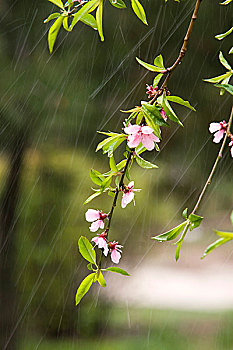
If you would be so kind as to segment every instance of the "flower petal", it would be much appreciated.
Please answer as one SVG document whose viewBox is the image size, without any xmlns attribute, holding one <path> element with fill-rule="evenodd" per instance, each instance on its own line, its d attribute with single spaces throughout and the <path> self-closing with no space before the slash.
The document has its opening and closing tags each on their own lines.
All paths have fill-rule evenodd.
<svg viewBox="0 0 233 350">
<path fill-rule="evenodd" d="M 118 264 L 121 257 L 120 251 L 119 253 L 116 249 L 113 249 L 111 253 L 111 261 L 112 259 L 113 263 Z"/>
<path fill-rule="evenodd" d="M 97 210 L 92 209 L 88 209 L 85 215 L 86 219 L 88 222 L 92 222 L 99 219 L 99 211 Z"/>
<path fill-rule="evenodd" d="M 219 131 L 214 134 L 214 137 L 213 142 L 215 143 L 219 143 L 223 137 L 225 132 L 225 130 L 221 130 Z"/>
<path fill-rule="evenodd" d="M 144 126 L 141 128 L 142 134 L 147 134 L 145 135 L 152 134 L 153 133 L 153 129 L 151 127 L 147 126 Z"/>
<path fill-rule="evenodd" d="M 142 138 L 142 143 L 145 148 L 150 151 L 151 149 L 152 151 L 155 147 L 153 139 L 153 136 L 151 139 L 151 135 L 143 135 Z"/>
<path fill-rule="evenodd" d="M 96 232 L 100 227 L 102 221 L 100 220 L 96 220 L 98 221 L 93 222 L 89 228 L 91 232 Z"/>
<path fill-rule="evenodd" d="M 131 133 L 132 135 L 137 133 L 141 130 L 141 126 L 137 125 L 131 125 L 129 126 L 124 128 L 124 131 L 125 133 L 130 135 Z"/>
<path fill-rule="evenodd" d="M 209 132 L 212 133 L 213 133 L 221 129 L 221 127 L 220 123 L 219 123 L 214 122 L 210 124 L 209 127 Z"/>
<path fill-rule="evenodd" d="M 124 193 L 123 195 L 121 204 L 122 208 L 125 208 L 134 198 L 134 194 L 131 190 L 131 192 Z"/>
<path fill-rule="evenodd" d="M 137 134 L 133 135 L 130 135 L 128 138 L 128 143 L 127 141 L 128 147 L 133 148 L 135 148 L 140 144 L 142 136 L 141 138 L 141 134 Z"/>
</svg>

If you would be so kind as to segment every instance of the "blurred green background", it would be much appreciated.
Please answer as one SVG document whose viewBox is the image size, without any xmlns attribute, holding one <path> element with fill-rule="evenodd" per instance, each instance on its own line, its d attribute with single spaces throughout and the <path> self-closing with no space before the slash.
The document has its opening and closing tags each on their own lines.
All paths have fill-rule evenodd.
<svg viewBox="0 0 233 350">
<path fill-rule="evenodd" d="M 119 110 L 133 107 L 146 99 L 145 86 L 152 83 L 154 77 L 137 64 L 135 56 L 151 63 L 157 54 L 163 53 L 166 65 L 172 64 L 178 54 L 195 1 L 185 0 L 178 4 L 172 1 L 165 4 L 163 0 L 143 1 L 150 25 L 146 27 L 135 16 L 130 8 L 119 11 L 106 2 L 104 18 L 105 42 L 101 44 L 96 32 L 80 23 L 70 35 L 61 31 L 52 56 L 48 53 L 46 38 L 48 27 L 42 23 L 54 6 L 45 0 L 32 1 L 2 0 L 0 4 L 0 57 L 1 61 L 0 106 L 1 135 L 0 139 L 1 241 L 1 292 L 1 348 L 6 349 L 35 349 L 48 350 L 59 349 L 233 349 L 231 305 L 220 310 L 192 310 L 190 298 L 190 310 L 180 310 L 179 306 L 165 307 L 132 303 L 128 306 L 120 300 L 112 300 L 96 287 L 86 296 L 79 308 L 74 307 L 74 297 L 77 286 L 88 271 L 77 250 L 77 241 L 80 235 L 92 237 L 83 216 L 88 208 L 83 206 L 83 202 L 91 193 L 90 169 L 109 170 L 106 157 L 94 151 L 102 136 L 96 130 L 120 130 L 125 116 Z M 147 159 L 154 160 L 160 169 L 145 171 L 135 166 L 132 172 L 136 188 L 143 188 L 136 198 L 136 204 L 115 212 L 111 236 L 125 246 L 121 265 L 134 272 L 147 261 L 153 267 L 192 271 L 196 268 L 209 268 L 211 274 L 215 274 L 215 266 L 226 267 L 231 261 L 231 246 L 224 247 L 202 262 L 198 261 L 206 246 L 215 239 L 212 228 L 231 230 L 229 218 L 232 207 L 232 176 L 233 164 L 229 151 L 225 154 L 199 213 L 206 217 L 201 230 L 182 247 L 187 257 L 175 266 L 173 247 L 152 243 L 150 237 L 163 231 L 180 222 L 182 210 L 186 207 L 192 208 L 218 151 L 218 146 L 212 143 L 208 130 L 208 122 L 228 119 L 233 99 L 226 95 L 220 97 L 217 90 L 201 80 L 225 72 L 218 60 L 218 53 L 221 49 L 231 63 L 233 58 L 226 55 L 232 43 L 232 36 L 219 43 L 213 36 L 226 31 L 232 24 L 232 5 L 220 7 L 217 0 L 203 1 L 185 60 L 173 76 L 169 85 L 171 92 L 189 100 L 197 110 L 196 114 L 180 107 L 176 109 L 185 125 L 184 129 L 173 125 L 163 132 L 160 154 L 147 154 Z M 109 210 L 112 199 L 107 196 L 93 201 L 89 207 Z"/>
</svg>

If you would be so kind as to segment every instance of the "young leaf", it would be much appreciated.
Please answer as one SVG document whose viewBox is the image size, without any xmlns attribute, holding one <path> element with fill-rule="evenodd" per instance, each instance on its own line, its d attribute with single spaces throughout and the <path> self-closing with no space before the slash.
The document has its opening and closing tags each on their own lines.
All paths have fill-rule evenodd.
<svg viewBox="0 0 233 350">
<path fill-rule="evenodd" d="M 103 181 L 105 180 L 104 176 L 100 173 L 93 169 L 91 169 L 90 173 L 90 177 L 93 182 L 94 183 L 99 186 L 101 186 Z"/>
<path fill-rule="evenodd" d="M 230 65 L 224 57 L 222 52 L 220 51 L 219 55 L 219 59 L 221 63 L 227 70 L 231 70 L 232 69 Z"/>
<path fill-rule="evenodd" d="M 59 31 L 63 22 L 64 17 L 63 16 L 59 16 L 61 17 L 58 17 L 51 27 L 50 27 L 48 35 L 48 44 L 50 53 L 54 52 L 53 51 L 53 48 Z"/>
<path fill-rule="evenodd" d="M 149 103 L 144 102 L 142 105 L 142 111 L 146 120 L 149 119 L 149 123 L 152 124 L 154 123 L 155 125 L 164 126 L 169 126 L 169 124 L 165 121 L 160 112 L 156 106 Z M 154 127 L 153 128 L 154 130 Z"/>
<path fill-rule="evenodd" d="M 101 286 L 105 288 L 107 285 L 103 275 L 101 271 L 98 271 L 98 276 L 97 280 L 100 285 Z"/>
<path fill-rule="evenodd" d="M 205 251 L 202 257 L 200 258 L 202 259 L 206 257 L 206 255 L 207 255 L 212 251 L 222 245 L 226 243 L 232 239 L 222 238 L 221 238 L 219 239 L 213 243 L 208 246 Z"/>
<path fill-rule="evenodd" d="M 164 67 L 163 58 L 161 54 L 157 56 L 154 60 L 154 65 L 163 69 L 163 70 L 167 69 Z"/>
<path fill-rule="evenodd" d="M 76 302 L 76 307 L 80 302 L 81 300 L 89 290 L 93 283 L 94 283 L 94 279 L 96 274 L 95 273 L 91 273 L 82 281 L 76 293 L 76 298 L 75 296 Z"/>
<path fill-rule="evenodd" d="M 95 265 L 96 265 L 96 254 L 94 248 L 86 237 L 82 236 L 79 239 L 78 244 L 80 253 L 83 257 L 85 259 L 91 263 Z"/>
<path fill-rule="evenodd" d="M 53 19 L 58 18 L 60 15 L 60 13 L 55 13 L 51 14 L 48 18 L 44 20 L 44 23 L 47 23 Z"/>
<path fill-rule="evenodd" d="M 231 72 L 228 72 L 224 74 L 213 78 L 207 79 L 203 79 L 203 81 L 216 84 L 217 83 L 219 83 L 228 77 L 231 76 Z"/>
<path fill-rule="evenodd" d="M 190 224 L 190 231 L 191 231 L 196 228 L 199 227 L 203 219 L 203 217 L 191 213 L 188 218 L 190 222 L 191 226 Z"/>
<path fill-rule="evenodd" d="M 88 197 L 86 201 L 85 200 L 84 205 L 89 203 L 95 198 L 102 194 L 102 192 L 100 191 L 98 191 L 92 194 L 92 195 Z"/>
<path fill-rule="evenodd" d="M 122 9 L 122 8 L 126 8 L 126 6 L 123 0 L 109 0 L 110 2 L 114 7 Z"/>
<path fill-rule="evenodd" d="M 73 20 L 71 24 L 70 29 L 73 29 L 74 27 L 81 18 L 90 12 L 94 11 L 95 9 L 99 4 L 99 0 L 90 0 L 77 12 L 75 14 L 73 18 Z"/>
<path fill-rule="evenodd" d="M 99 0 L 99 5 L 96 12 L 96 20 L 98 31 L 102 42 L 103 40 L 104 42 L 103 27 L 103 0 Z"/>
<path fill-rule="evenodd" d="M 158 168 L 159 167 L 154 164 L 150 163 L 150 162 L 145 160 L 138 155 L 136 153 L 136 161 L 140 167 L 147 169 L 148 169 Z"/>
<path fill-rule="evenodd" d="M 222 89 L 223 89 L 232 95 L 233 95 L 233 86 L 229 84 L 215 84 L 214 86 L 219 88 Z"/>
<path fill-rule="evenodd" d="M 80 19 L 80 21 L 87 25 L 91 27 L 95 30 L 99 29 L 97 27 L 97 25 L 96 20 L 93 15 L 89 14 L 84 14 Z"/>
<path fill-rule="evenodd" d="M 225 38 L 226 36 L 230 35 L 233 31 L 233 27 L 231 28 L 226 32 L 221 34 L 216 35 L 215 38 L 219 40 L 221 40 Z"/>
<path fill-rule="evenodd" d="M 109 271 L 113 272 L 118 273 L 125 276 L 130 276 L 130 274 L 124 270 L 120 268 L 116 267 L 109 267 L 103 270 L 105 271 Z"/>
<path fill-rule="evenodd" d="M 233 54 L 233 47 L 231 47 L 230 51 L 229 49 L 229 54 Z"/>
<path fill-rule="evenodd" d="M 161 103 L 164 110 L 168 118 L 174 122 L 178 123 L 179 125 L 183 127 L 183 125 L 182 123 L 176 115 L 169 103 L 165 94 L 163 94 Z"/>
<path fill-rule="evenodd" d="M 220 5 L 227 5 L 233 0 L 225 0 L 224 2 L 220 3 Z"/>
<path fill-rule="evenodd" d="M 182 214 L 183 218 L 188 219 L 188 215 L 187 217 L 188 212 L 188 208 L 184 209 L 184 210 Z"/>
<path fill-rule="evenodd" d="M 153 84 L 153 88 L 154 88 L 158 85 L 160 81 L 163 76 L 163 74 L 157 74 L 157 75 L 154 79 Z"/>
<path fill-rule="evenodd" d="M 171 230 L 157 236 L 151 238 L 159 241 L 161 242 L 164 241 L 169 241 L 174 239 L 179 236 L 179 235 L 183 230 L 185 227 L 187 223 L 187 221 L 184 222 L 176 227 L 172 229 Z"/>
<path fill-rule="evenodd" d="M 112 155 L 109 159 L 109 164 L 112 171 L 117 172 L 118 172 L 118 169 L 115 162 L 114 156 Z"/>
<path fill-rule="evenodd" d="M 112 175 L 111 175 L 105 179 L 102 183 L 101 185 L 101 189 L 102 193 L 107 187 L 108 189 L 110 185 L 112 180 Z"/>
<path fill-rule="evenodd" d="M 214 230 L 217 235 L 223 238 L 232 239 L 233 239 L 233 232 L 224 232 L 216 230 Z"/>
<path fill-rule="evenodd" d="M 64 8 L 63 4 L 61 0 L 48 0 L 57 6 L 64 10 Z"/>
<path fill-rule="evenodd" d="M 175 260 L 178 261 L 179 260 L 180 252 L 183 241 L 182 241 L 178 243 L 177 244 L 175 258 Z"/>
<path fill-rule="evenodd" d="M 173 102 L 174 102 L 178 104 L 182 105 L 194 111 L 196 111 L 195 108 L 190 105 L 189 101 L 186 101 L 181 98 L 182 97 L 174 96 L 167 96 L 167 100 Z"/>
<path fill-rule="evenodd" d="M 157 72 L 161 72 L 165 70 L 161 68 L 147 63 L 145 62 L 144 62 L 138 58 L 136 56 L 136 59 L 140 65 L 141 65 L 145 68 L 150 71 Z"/>
<path fill-rule="evenodd" d="M 131 2 L 132 8 L 135 13 L 140 20 L 145 24 L 148 25 L 145 12 L 143 7 L 139 1 L 140 0 L 131 0 Z"/>
<path fill-rule="evenodd" d="M 93 271 L 93 267 L 92 263 L 89 263 L 87 266 L 88 270 Z"/>
</svg>

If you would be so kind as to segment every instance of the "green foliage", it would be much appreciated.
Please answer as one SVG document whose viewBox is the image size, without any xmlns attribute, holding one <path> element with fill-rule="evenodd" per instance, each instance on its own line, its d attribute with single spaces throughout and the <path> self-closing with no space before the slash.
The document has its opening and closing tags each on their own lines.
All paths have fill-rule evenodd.
<svg viewBox="0 0 233 350">
<path fill-rule="evenodd" d="M 169 126 L 169 125 L 164 119 L 161 114 L 159 109 L 156 106 L 146 102 L 143 102 L 142 105 L 142 112 L 148 126 L 149 125 L 154 131 L 156 136 L 159 137 L 160 137 L 160 130 L 158 133 L 158 126 Z"/>
<path fill-rule="evenodd" d="M 76 307 L 79 304 L 82 299 L 86 294 L 89 290 L 94 282 L 94 281 L 96 274 L 97 273 L 91 273 L 83 280 L 77 290 L 75 298 L 76 303 Z"/>
<path fill-rule="evenodd" d="M 118 267 L 109 267 L 105 269 L 102 270 L 104 271 L 108 271 L 120 274 L 126 276 L 130 276 L 130 274 L 124 270 Z"/>
<path fill-rule="evenodd" d="M 143 7 L 139 1 L 140 0 L 131 0 L 131 2 L 132 8 L 135 13 L 140 20 L 145 24 L 147 25 L 148 24 L 147 21 L 145 12 Z"/>
<path fill-rule="evenodd" d="M 167 98 L 166 93 L 167 92 L 163 92 L 163 95 L 161 96 L 157 99 L 158 103 L 162 106 L 168 118 L 174 122 L 178 123 L 179 125 L 183 127 L 183 126 L 182 122 L 181 122 L 172 108 Z"/>
<path fill-rule="evenodd" d="M 60 15 L 53 24 L 50 28 L 49 30 L 48 37 L 48 44 L 50 53 L 52 53 L 57 36 L 63 22 L 64 18 L 62 15 Z"/>
<path fill-rule="evenodd" d="M 136 59 L 140 65 L 141 65 L 148 70 L 154 72 L 162 72 L 166 71 L 166 69 L 163 64 L 163 60 L 162 55 L 160 55 L 156 57 L 154 61 L 154 65 L 149 64 L 136 57 Z"/>
<path fill-rule="evenodd" d="M 144 160 L 143 158 L 136 154 L 136 161 L 139 166 L 145 169 L 153 169 L 158 168 L 158 166 L 149 162 L 149 161 Z"/>
<path fill-rule="evenodd" d="M 199 227 L 203 219 L 204 218 L 195 214 L 191 213 L 188 218 L 188 219 L 190 223 L 190 228 L 189 226 L 190 231 L 191 231 L 196 228 Z"/>
<path fill-rule="evenodd" d="M 84 257 L 83 258 L 96 266 L 97 266 L 96 261 L 96 254 L 94 248 L 86 237 L 82 236 L 79 239 L 78 243 L 79 249 L 80 254 Z"/>
<path fill-rule="evenodd" d="M 220 34 L 216 35 L 215 38 L 219 40 L 221 40 L 228 36 L 229 35 L 233 32 L 233 27 L 231 27 L 227 32 Z"/>
<path fill-rule="evenodd" d="M 126 6 L 123 0 L 109 0 L 112 5 L 117 8 L 121 8 L 119 9 L 123 8 L 126 8 Z"/>
<path fill-rule="evenodd" d="M 96 152 L 102 149 L 103 153 L 104 154 L 108 153 L 108 157 L 112 157 L 112 156 L 114 152 L 121 144 L 123 142 L 126 140 L 126 135 L 122 134 L 106 133 L 104 134 L 110 135 L 109 137 L 99 143 L 96 149 Z"/>
<path fill-rule="evenodd" d="M 160 242 L 169 241 L 174 239 L 178 237 L 183 231 L 188 222 L 186 221 L 184 222 L 172 229 L 162 234 L 158 235 L 154 237 L 151 238 Z"/>
<path fill-rule="evenodd" d="M 105 288 L 107 285 L 103 275 L 101 271 L 98 271 L 97 275 L 97 277 L 98 275 L 97 280 L 101 287 Z"/>
<path fill-rule="evenodd" d="M 233 95 L 233 86 L 230 84 L 215 84 L 214 86 L 221 89 L 222 90 L 226 91 L 227 92 L 232 95 Z"/>
</svg>

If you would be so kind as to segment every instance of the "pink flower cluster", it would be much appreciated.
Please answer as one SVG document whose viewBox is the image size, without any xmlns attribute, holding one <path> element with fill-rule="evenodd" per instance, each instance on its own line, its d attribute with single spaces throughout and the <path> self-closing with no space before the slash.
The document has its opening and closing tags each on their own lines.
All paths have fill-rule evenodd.
<svg viewBox="0 0 233 350">
<path fill-rule="evenodd" d="M 214 122 L 210 124 L 209 129 L 210 133 L 213 133 L 214 135 L 213 143 L 219 143 L 222 139 L 227 131 L 228 124 L 224 120 L 220 122 Z M 229 147 L 231 147 L 230 153 L 231 151 L 231 155 L 233 158 L 233 135 L 231 134 L 227 135 L 229 136 L 231 140 L 229 144 Z"/>
<path fill-rule="evenodd" d="M 132 201 L 134 201 L 134 192 L 137 192 L 141 190 L 139 189 L 134 189 L 134 181 L 132 181 L 127 185 L 129 186 L 124 186 L 122 192 L 123 190 L 123 194 L 121 204 L 122 208 L 124 208 Z"/>
<path fill-rule="evenodd" d="M 150 151 L 154 149 L 155 147 L 155 142 L 160 142 L 159 138 L 154 135 L 153 130 L 151 127 L 147 126 L 133 125 L 129 125 L 123 129 L 125 133 L 129 135 L 127 139 L 127 143 L 130 148 L 136 148 L 142 141 L 142 144 L 146 149 Z"/>
<path fill-rule="evenodd" d="M 146 91 L 147 89 L 146 94 L 148 95 L 148 99 L 149 98 L 153 97 L 156 93 L 158 89 L 158 86 L 155 87 L 155 88 L 151 85 L 146 84 Z"/>
<path fill-rule="evenodd" d="M 92 241 L 99 247 L 97 248 L 103 249 L 103 252 L 106 257 L 110 251 L 111 255 L 111 259 L 113 263 L 118 264 L 121 257 L 121 256 L 122 251 L 121 250 L 122 246 L 118 244 L 119 243 L 115 241 L 111 242 L 107 240 L 107 230 L 106 230 L 102 233 L 97 235 L 96 237 L 92 238 Z M 90 231 L 94 232 L 98 230 L 99 228 L 103 229 L 104 227 L 104 220 L 109 216 L 101 211 L 92 209 L 88 209 L 85 215 L 87 221 L 93 223 L 90 227 Z"/>
</svg>

